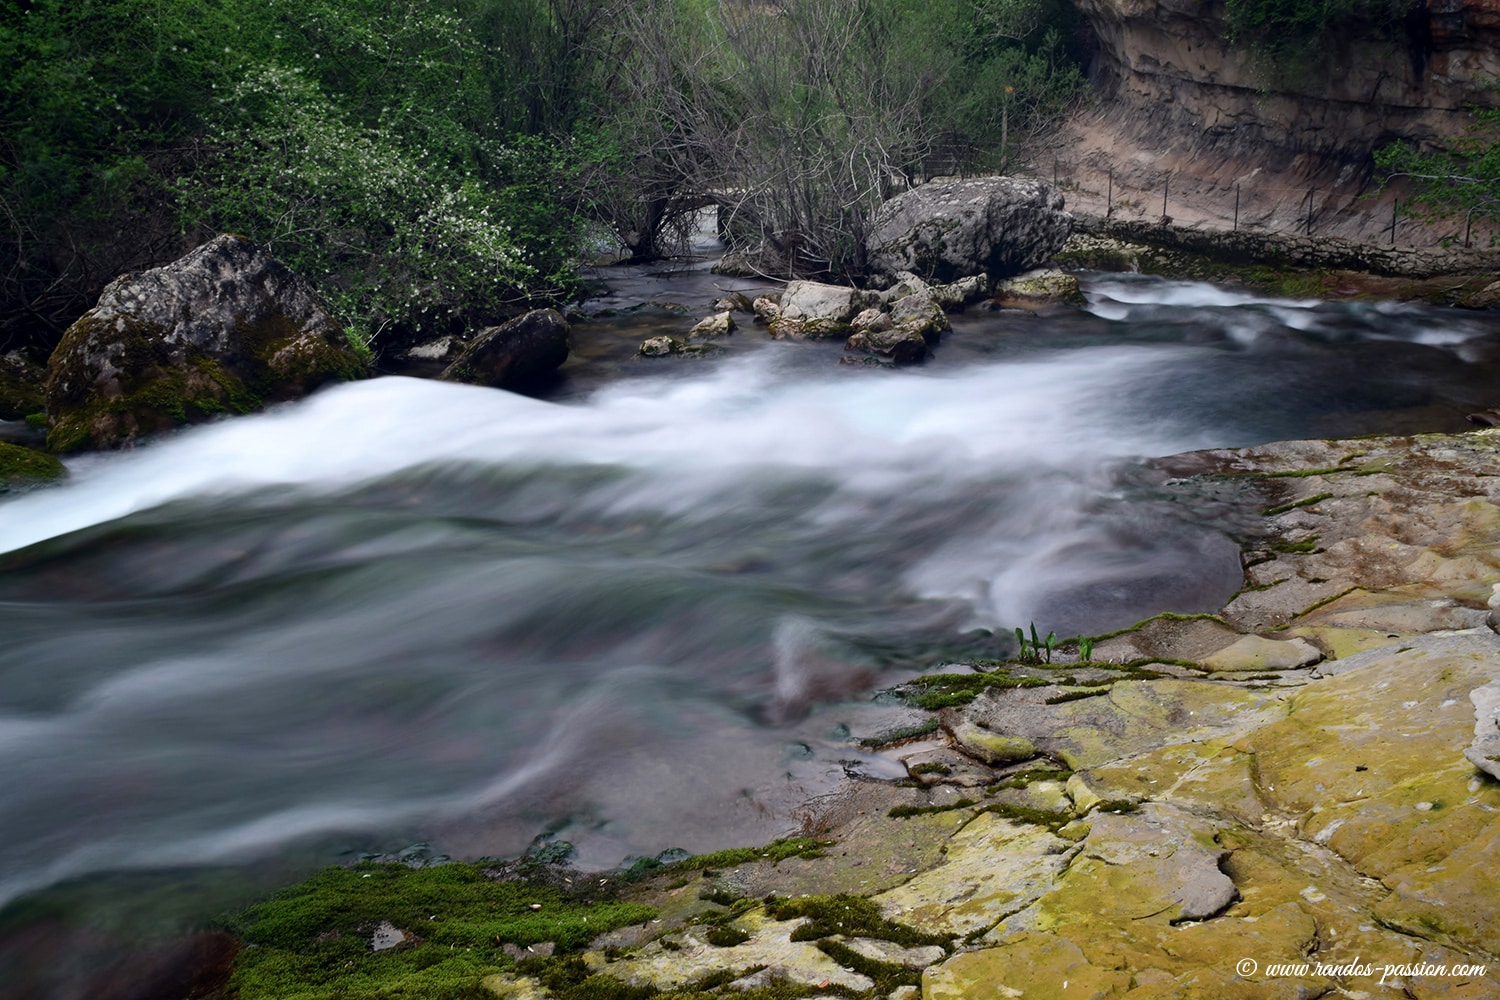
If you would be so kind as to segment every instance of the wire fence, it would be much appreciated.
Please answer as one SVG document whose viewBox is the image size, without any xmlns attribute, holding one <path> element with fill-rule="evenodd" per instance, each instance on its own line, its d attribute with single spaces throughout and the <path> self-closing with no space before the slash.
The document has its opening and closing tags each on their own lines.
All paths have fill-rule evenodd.
<svg viewBox="0 0 1500 1000">
<path fill-rule="evenodd" d="M 1482 251 L 1493 250 L 1500 240 L 1500 232 L 1489 218 L 1472 215 L 1432 222 L 1411 211 L 1411 189 L 1399 181 L 1383 190 L 1368 177 L 1351 170 L 1330 179 L 1288 184 L 1281 175 L 1262 175 L 1258 169 L 1236 179 L 1205 178 L 1195 173 L 1110 166 L 1056 157 L 1032 164 L 1032 174 L 1052 181 L 1064 194 L 1069 210 L 1125 222 L 1140 222 L 1286 236 L 1335 237 L 1388 246 L 1470 248 Z"/>
</svg>

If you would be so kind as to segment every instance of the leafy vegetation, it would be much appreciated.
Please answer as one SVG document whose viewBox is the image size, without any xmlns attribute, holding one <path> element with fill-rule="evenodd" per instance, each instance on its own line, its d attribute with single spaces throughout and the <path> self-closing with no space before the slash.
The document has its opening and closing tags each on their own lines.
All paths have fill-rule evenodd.
<svg viewBox="0 0 1500 1000">
<path fill-rule="evenodd" d="M 1415 183 L 1415 192 L 1404 208 L 1428 222 L 1456 218 L 1463 221 L 1466 234 L 1475 219 L 1494 219 L 1500 215 L 1500 108 L 1472 107 L 1470 111 L 1471 122 L 1466 131 L 1443 146 L 1424 148 L 1405 142 L 1396 142 L 1377 150 L 1374 156 L 1376 165 L 1384 172 L 1386 183 L 1400 177 Z"/>
<path fill-rule="evenodd" d="M 946 168 L 1007 164 L 1077 90 L 1082 79 L 1060 40 L 1074 13 L 1056 0 L 784 0 L 773 8 L 732 0 L 430 0 L 216 0 L 24 0 L 0 12 L 0 320 L 0 350 L 24 346 L 42 354 L 117 274 L 169 261 L 218 230 L 242 231 L 312 280 L 361 341 L 375 350 L 570 295 L 588 227 L 603 225 L 638 258 L 671 251 L 691 212 L 718 200 L 797 269 L 850 271 L 859 267 L 863 219 L 896 184 L 938 158 Z"/>
<path fill-rule="evenodd" d="M 1394 38 L 1403 34 L 1408 17 L 1418 10 L 1425 16 L 1426 5 L 1406 0 L 1226 0 L 1225 5 L 1233 41 L 1248 45 L 1269 57 L 1273 66 L 1284 74 L 1295 75 L 1321 69 L 1329 40 L 1342 36 L 1378 37 Z"/>
</svg>

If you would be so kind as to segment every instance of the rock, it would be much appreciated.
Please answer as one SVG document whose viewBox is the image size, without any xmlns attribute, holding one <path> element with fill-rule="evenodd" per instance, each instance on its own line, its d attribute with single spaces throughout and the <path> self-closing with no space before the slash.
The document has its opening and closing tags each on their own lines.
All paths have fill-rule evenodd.
<svg viewBox="0 0 1500 1000">
<path fill-rule="evenodd" d="M 781 316 L 780 295 L 771 296 L 767 295 L 756 298 L 752 304 L 752 310 L 757 318 L 768 323 L 773 323 Z"/>
<path fill-rule="evenodd" d="M 769 244 L 763 242 L 755 246 L 733 249 L 725 253 L 723 257 L 711 266 L 711 273 L 733 277 L 755 278 L 784 273 L 786 260 Z"/>
<path fill-rule="evenodd" d="M 681 352 L 686 345 L 672 337 L 663 335 L 647 339 L 641 345 L 638 351 L 639 355 L 645 357 L 662 357 Z"/>
<path fill-rule="evenodd" d="M 863 310 L 851 321 L 851 328 L 858 332 L 878 332 L 891 329 L 893 323 L 889 314 L 876 307 L 871 307 Z"/>
<path fill-rule="evenodd" d="M 926 294 L 914 294 L 901 298 L 892 304 L 890 317 L 897 328 L 917 333 L 935 343 L 941 333 L 950 329 L 950 324 L 941 306 Z"/>
<path fill-rule="evenodd" d="M 1323 659 L 1322 651 L 1305 639 L 1275 640 L 1248 634 L 1202 660 L 1204 666 L 1219 671 L 1271 671 L 1288 670 L 1312 665 Z"/>
<path fill-rule="evenodd" d="M 851 950 L 867 958 L 880 962 L 903 966 L 910 969 L 921 969 L 944 959 L 947 954 L 942 947 L 933 945 L 914 947 L 904 947 L 893 942 L 872 938 L 852 938 L 841 942 Z"/>
<path fill-rule="evenodd" d="M 722 348 L 710 343 L 690 344 L 670 336 L 662 335 L 650 338 L 643 342 L 638 350 L 638 356 L 650 358 L 665 357 L 677 355 L 700 357 L 721 352 Z"/>
<path fill-rule="evenodd" d="M 1474 705 L 1475 712 L 1474 740 L 1464 752 L 1466 758 L 1481 770 L 1495 778 L 1500 778 L 1500 683 L 1492 683 L 1472 689 L 1469 696 Z"/>
<path fill-rule="evenodd" d="M 888 272 L 910 271 L 926 280 L 945 282 L 976 275 L 1009 276 L 1042 265 L 1063 246 L 1072 230 L 1072 217 L 1063 210 L 1063 197 L 1045 182 L 1022 178 L 989 177 L 928 183 L 896 196 L 877 210 L 866 244 L 872 269 Z"/>
<path fill-rule="evenodd" d="M 50 360 L 46 392 L 50 449 L 60 452 L 128 446 L 146 435 L 230 413 L 250 413 L 269 402 L 296 399 L 329 381 L 362 378 L 367 371 L 343 331 L 308 283 L 242 236 L 222 235 L 170 264 L 138 274 L 125 274 L 107 285 L 97 304 L 67 330 Z"/>
<path fill-rule="evenodd" d="M 407 360 L 424 361 L 452 361 L 461 355 L 467 345 L 461 338 L 454 336 L 445 336 L 413 346 L 402 353 L 401 357 Z"/>
<path fill-rule="evenodd" d="M 88 976 L 86 981 L 72 984 L 66 995 L 86 997 L 90 1000 L 159 1000 L 166 997 L 218 997 L 227 984 L 242 946 L 233 936 L 221 930 L 203 932 L 153 944 L 135 942 L 129 955 L 104 970 Z M 23 995 L 12 990 L 0 989 L 8 997 Z M 72 965 L 73 972 L 88 966 L 86 962 Z"/>
<path fill-rule="evenodd" d="M 928 354 L 928 341 L 918 332 L 902 328 L 886 327 L 857 332 L 851 335 L 846 342 L 846 351 L 861 351 L 890 358 L 896 365 L 919 364 Z"/>
<path fill-rule="evenodd" d="M 1001 735 L 966 721 L 961 721 L 952 728 L 951 734 L 956 744 L 966 753 L 991 765 L 1009 763 L 1029 759 L 1038 755 L 1039 751 L 1034 743 L 1024 737 Z"/>
<path fill-rule="evenodd" d="M 1063 303 L 1073 305 L 1082 305 L 1086 301 L 1076 277 L 1056 269 L 1033 270 L 997 283 L 994 288 L 995 293 L 1004 303 L 1017 304 Z"/>
<path fill-rule="evenodd" d="M 749 313 L 754 312 L 752 300 L 742 292 L 735 291 L 715 300 L 711 305 L 716 312 L 729 311 L 739 311 Z"/>
<path fill-rule="evenodd" d="M 1007 820 L 987 812 L 975 816 L 950 838 L 942 864 L 917 874 L 906 883 L 873 897 L 888 918 L 899 920 L 927 933 L 964 935 L 990 927 L 1001 914 L 1018 911 L 1044 895 L 1067 865 L 1066 844 L 1043 827 Z"/>
<path fill-rule="evenodd" d="M 1480 290 L 1465 297 L 1459 304 L 1465 308 L 1488 309 L 1500 306 L 1500 281 L 1494 281 L 1486 285 Z"/>
<path fill-rule="evenodd" d="M 415 937 L 396 927 L 390 921 L 382 921 L 373 932 L 371 938 L 371 949 L 376 952 L 394 949 L 415 942 Z"/>
<path fill-rule="evenodd" d="M 633 984 L 649 983 L 669 992 L 712 972 L 760 966 L 767 970 L 767 980 L 779 978 L 803 985 L 834 984 L 855 992 L 869 990 L 874 983 L 868 977 L 840 966 L 813 943 L 791 940 L 791 933 L 805 922 L 804 918 L 777 922 L 755 910 L 733 922 L 749 936 L 742 944 L 718 947 L 706 941 L 706 928 L 688 928 L 670 940 L 670 950 L 655 940 L 607 968 L 608 973 Z"/>
<path fill-rule="evenodd" d="M 732 334 L 735 328 L 735 324 L 730 312 L 725 310 L 708 317 L 695 324 L 687 333 L 687 340 L 702 339 L 711 339 Z"/>
<path fill-rule="evenodd" d="M 957 310 L 990 294 L 991 282 L 987 275 L 974 275 L 946 284 L 929 286 L 928 293 L 932 300 L 947 310 Z"/>
<path fill-rule="evenodd" d="M 18 421 L 45 409 L 45 384 L 47 376 L 46 368 L 33 362 L 17 350 L 0 356 L 0 420 Z"/>
<path fill-rule="evenodd" d="M 808 339 L 841 336 L 847 333 L 850 321 L 864 305 L 864 295 L 854 288 L 809 281 L 800 280 L 789 282 L 781 296 L 779 316 L 770 321 L 772 336 L 779 338 Z"/>
<path fill-rule="evenodd" d="M 22 490 L 57 480 L 67 475 L 64 465 L 52 455 L 10 443 L 0 442 L 0 494 Z"/>
<path fill-rule="evenodd" d="M 502 325 L 481 330 L 466 349 L 439 377 L 444 380 L 500 387 L 519 385 L 552 372 L 566 361 L 569 353 L 567 321 L 554 309 L 542 309 L 529 312 Z"/>
<path fill-rule="evenodd" d="M 911 295 L 918 295 L 930 297 L 933 289 L 919 277 L 908 271 L 900 271 L 893 275 L 894 282 L 879 294 L 881 301 L 888 304 Z"/>
</svg>

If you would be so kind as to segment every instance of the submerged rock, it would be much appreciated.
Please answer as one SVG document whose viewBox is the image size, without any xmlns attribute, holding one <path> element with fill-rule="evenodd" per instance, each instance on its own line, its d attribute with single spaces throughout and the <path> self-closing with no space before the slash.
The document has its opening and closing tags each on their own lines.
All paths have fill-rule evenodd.
<svg viewBox="0 0 1500 1000">
<path fill-rule="evenodd" d="M 502 325 L 483 329 L 462 353 L 439 377 L 444 380 L 500 387 L 513 387 L 549 374 L 564 363 L 569 355 L 568 336 L 569 327 L 562 315 L 552 308 L 531 311 Z"/>
<path fill-rule="evenodd" d="M 170 264 L 141 273 L 121 276 L 107 286 L 96 305 L 68 329 L 50 359 L 46 391 L 50 449 L 59 452 L 128 446 L 145 436 L 229 413 L 249 413 L 271 402 L 295 399 L 330 381 L 362 378 L 367 372 L 341 327 L 308 283 L 245 237 L 224 234 Z"/>
<path fill-rule="evenodd" d="M 1063 196 L 1043 181 L 1011 177 L 990 177 L 928 183 L 904 192 L 883 205 L 876 214 L 866 244 L 872 269 L 887 272 L 909 271 L 926 280 L 945 282 L 976 275 L 1011 276 L 1043 264 L 1062 248 L 1072 230 L 1073 218 L 1063 210 Z"/>
</svg>

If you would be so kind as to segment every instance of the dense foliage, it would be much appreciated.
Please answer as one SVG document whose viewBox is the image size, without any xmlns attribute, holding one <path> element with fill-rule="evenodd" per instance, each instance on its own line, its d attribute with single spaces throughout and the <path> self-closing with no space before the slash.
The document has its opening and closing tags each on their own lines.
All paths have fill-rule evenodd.
<svg viewBox="0 0 1500 1000">
<path fill-rule="evenodd" d="M 493 318 L 525 303 L 560 300 L 572 291 L 577 250 L 602 225 L 639 257 L 671 251 L 689 210 L 725 200 L 804 270 L 857 270 L 860 226 L 874 202 L 932 163 L 966 169 L 1003 167 L 1078 88 L 1079 76 L 1054 29 L 1068 27 L 1068 7 L 1057 0 L 782 0 L 777 5 L 714 0 L 21 0 L 0 9 L 0 349 L 48 346 L 115 275 L 168 261 L 218 230 L 243 231 L 313 280 L 355 331 L 384 345 Z"/>
<path fill-rule="evenodd" d="M 1224 0 L 1233 40 L 1266 54 L 1281 73 L 1291 75 L 1325 72 L 1327 45 L 1330 39 L 1347 36 L 1396 38 L 1405 32 L 1409 16 L 1425 20 L 1426 4 L 1416 0 Z"/>
</svg>

